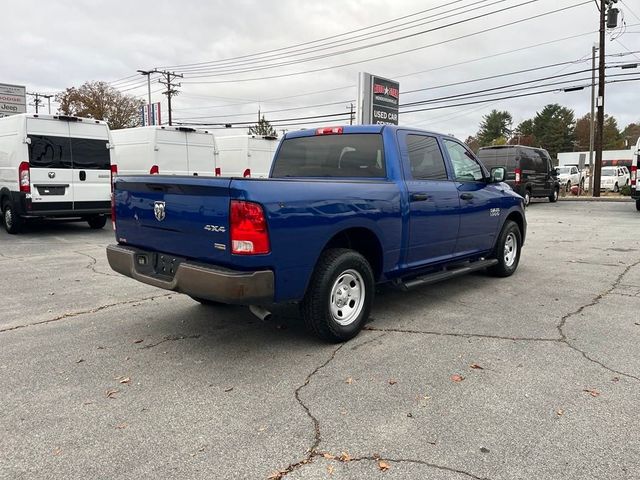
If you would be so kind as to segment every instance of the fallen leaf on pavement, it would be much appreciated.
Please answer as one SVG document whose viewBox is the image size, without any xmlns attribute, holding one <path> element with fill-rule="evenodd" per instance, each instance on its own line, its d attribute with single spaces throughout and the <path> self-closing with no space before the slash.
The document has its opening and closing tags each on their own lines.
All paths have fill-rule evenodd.
<svg viewBox="0 0 640 480">
<path fill-rule="evenodd" d="M 326 452 L 322 455 L 325 459 L 334 460 L 336 457 L 330 453 Z"/>
<path fill-rule="evenodd" d="M 348 377 L 345 381 L 345 383 L 349 384 L 349 385 L 353 383 L 353 381 L 352 377 Z"/>
<path fill-rule="evenodd" d="M 268 477 L 268 480 L 279 480 L 288 472 L 284 471 L 278 471 L 276 472 L 275 472 Z"/>
<path fill-rule="evenodd" d="M 600 394 L 600 392 L 594 389 L 584 389 L 583 391 L 590 394 L 593 397 L 598 397 Z"/>
<path fill-rule="evenodd" d="M 387 382 L 391 385 L 393 385 L 397 384 L 397 381 L 393 379 L 391 379 Z"/>
<path fill-rule="evenodd" d="M 129 384 L 131 381 L 130 377 L 120 377 L 119 382 L 121 384 Z"/>
<path fill-rule="evenodd" d="M 464 377 L 460 375 L 456 374 L 455 374 L 451 376 L 451 381 L 459 383 L 460 382 L 464 380 Z"/>
<path fill-rule="evenodd" d="M 479 365 L 475 363 L 472 363 L 470 366 L 470 368 L 475 369 L 483 370 L 484 368 Z"/>
<path fill-rule="evenodd" d="M 348 462 L 352 459 L 348 453 L 344 452 L 342 452 L 338 459 L 339 460 L 342 462 Z"/>
<path fill-rule="evenodd" d="M 141 343 L 145 340 L 143 339 L 138 339 L 136 340 L 132 343 L 137 344 Z"/>
<path fill-rule="evenodd" d="M 107 389 L 105 393 L 106 397 L 112 399 L 116 398 L 116 397 L 119 392 L 119 390 L 117 389 Z"/>
<path fill-rule="evenodd" d="M 85 361 L 83 358 L 81 358 L 77 360 L 76 363 L 81 363 Z"/>
<path fill-rule="evenodd" d="M 56 456 L 60 455 L 62 453 L 62 449 L 58 447 L 59 448 L 54 449 L 53 451 L 53 455 Z"/>
<path fill-rule="evenodd" d="M 558 416 L 562 416 L 564 414 L 564 410 L 560 409 L 558 409 L 557 412 L 556 412 Z"/>
<path fill-rule="evenodd" d="M 126 428 L 129 426 L 125 423 L 121 423 L 123 424 L 116 425 L 115 428 L 121 430 Z"/>
<path fill-rule="evenodd" d="M 620 378 L 618 377 L 613 377 L 612 380 L 612 382 L 616 383 L 620 381 Z"/>
<path fill-rule="evenodd" d="M 227 387 L 229 388 L 225 388 L 224 391 L 225 392 L 227 393 L 232 391 L 233 389 L 233 387 Z"/>
<path fill-rule="evenodd" d="M 327 467 L 327 471 L 329 475 L 332 475 L 334 471 L 334 466 L 332 465 L 328 465 Z"/>
<path fill-rule="evenodd" d="M 390 467 L 390 465 L 384 461 L 383 460 L 379 460 L 378 463 L 378 468 L 383 472 L 389 469 Z"/>
</svg>

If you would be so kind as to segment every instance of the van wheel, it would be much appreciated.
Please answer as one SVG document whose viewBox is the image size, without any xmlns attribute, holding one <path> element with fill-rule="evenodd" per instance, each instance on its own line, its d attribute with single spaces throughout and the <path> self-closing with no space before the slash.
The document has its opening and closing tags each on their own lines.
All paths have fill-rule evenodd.
<svg viewBox="0 0 640 480">
<path fill-rule="evenodd" d="M 10 201 L 5 199 L 2 210 L 5 229 L 10 234 L 17 234 L 21 230 L 22 224 L 22 219 L 16 214 Z"/>
<path fill-rule="evenodd" d="M 96 215 L 98 216 L 93 216 L 88 218 L 87 221 L 91 229 L 102 229 L 106 224 L 107 220 L 106 216 L 102 215 Z"/>
<path fill-rule="evenodd" d="M 529 206 L 531 199 L 531 194 L 530 190 L 527 189 L 524 194 L 524 203 L 525 207 L 528 206 Z"/>
<path fill-rule="evenodd" d="M 306 326 L 309 331 L 323 340 L 331 342 L 343 342 L 355 337 L 362 328 L 369 315 L 373 303 L 374 293 L 374 281 L 373 272 L 367 260 L 359 253 L 349 249 L 338 248 L 327 250 L 321 254 L 313 274 L 301 305 L 301 312 Z"/>
<path fill-rule="evenodd" d="M 553 203 L 557 202 L 559 195 L 559 191 L 558 187 L 555 187 L 549 197 L 549 201 L 552 203 Z"/>
<path fill-rule="evenodd" d="M 500 234 L 495 248 L 493 258 L 499 260 L 497 264 L 487 269 L 490 274 L 499 277 L 507 277 L 512 275 L 516 270 L 519 263 L 520 254 L 522 242 L 522 238 L 520 230 L 517 224 L 511 220 L 507 220 L 504 225 Z"/>
</svg>

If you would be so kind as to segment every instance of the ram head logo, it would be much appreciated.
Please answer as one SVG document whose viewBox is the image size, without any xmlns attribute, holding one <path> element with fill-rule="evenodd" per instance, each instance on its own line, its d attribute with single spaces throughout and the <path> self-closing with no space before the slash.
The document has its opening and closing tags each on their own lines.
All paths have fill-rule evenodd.
<svg viewBox="0 0 640 480">
<path fill-rule="evenodd" d="M 155 202 L 154 203 L 154 213 L 155 217 L 158 221 L 162 221 L 164 220 L 166 215 L 165 210 L 165 202 L 163 201 L 157 201 Z"/>
</svg>

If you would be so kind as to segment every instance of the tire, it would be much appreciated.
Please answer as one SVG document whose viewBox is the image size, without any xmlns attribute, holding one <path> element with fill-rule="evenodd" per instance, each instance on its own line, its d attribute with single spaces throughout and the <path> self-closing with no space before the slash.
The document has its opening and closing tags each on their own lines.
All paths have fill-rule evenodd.
<svg viewBox="0 0 640 480">
<path fill-rule="evenodd" d="M 91 229 L 102 229 L 106 224 L 107 220 L 106 216 L 102 215 L 97 215 L 99 216 L 93 216 L 88 218 L 87 221 Z"/>
<path fill-rule="evenodd" d="M 615 183 L 613 190 L 613 192 L 617 193 L 619 192 L 619 188 L 618 183 Z"/>
<path fill-rule="evenodd" d="M 340 248 L 326 250 L 322 253 L 316 265 L 301 305 L 301 312 L 306 327 L 314 335 L 326 341 L 335 343 L 349 340 L 359 333 L 370 313 L 374 296 L 374 278 L 370 263 L 360 254 L 352 250 Z"/>
<path fill-rule="evenodd" d="M 512 275 L 518 267 L 522 243 L 522 238 L 520 230 L 517 224 L 511 220 L 507 220 L 504 225 L 497 241 L 493 257 L 498 260 L 498 264 L 487 269 L 490 274 L 499 277 L 507 277 Z"/>
<path fill-rule="evenodd" d="M 550 203 L 554 203 L 558 201 L 559 194 L 559 190 L 558 187 L 554 187 L 554 188 L 548 198 L 549 198 Z"/>
<path fill-rule="evenodd" d="M 636 202 L 636 208 L 639 212 L 640 210 L 640 199 L 637 199 Z"/>
<path fill-rule="evenodd" d="M 203 298 L 190 296 L 194 301 L 198 302 L 203 305 L 208 306 L 220 306 L 227 305 L 227 304 L 211 300 L 205 299 Z"/>
<path fill-rule="evenodd" d="M 568 193 L 570 192 L 571 186 L 571 181 L 567 181 L 567 183 L 565 187 L 565 191 Z"/>
<path fill-rule="evenodd" d="M 23 221 L 15 211 L 12 204 L 9 200 L 5 200 L 3 204 L 2 211 L 4 224 L 6 231 L 10 234 L 15 234 L 19 233 L 22 227 Z"/>
<path fill-rule="evenodd" d="M 529 205 L 531 201 L 531 194 L 530 190 L 526 189 L 523 197 L 524 199 L 524 203 L 525 207 L 529 206 Z"/>
</svg>

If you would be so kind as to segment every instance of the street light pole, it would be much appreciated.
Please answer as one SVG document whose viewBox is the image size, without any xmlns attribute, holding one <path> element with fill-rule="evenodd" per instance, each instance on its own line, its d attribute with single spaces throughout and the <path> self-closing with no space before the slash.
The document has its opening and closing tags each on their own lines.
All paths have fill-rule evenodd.
<svg viewBox="0 0 640 480">
<path fill-rule="evenodd" d="M 592 47 L 592 73 L 591 96 L 590 125 L 590 133 L 589 156 L 589 193 L 593 196 L 593 185 L 594 167 L 593 163 L 594 139 L 594 132 L 595 124 L 594 120 L 595 100 L 594 96 L 595 92 L 595 80 L 596 60 L 595 55 L 598 47 L 594 44 Z"/>
<path fill-rule="evenodd" d="M 138 70 L 136 71 L 142 74 L 140 75 L 146 75 L 148 80 L 148 104 L 150 107 L 151 103 L 151 78 L 150 76 L 152 72 L 153 74 L 155 70 L 146 71 L 142 70 Z"/>
</svg>

